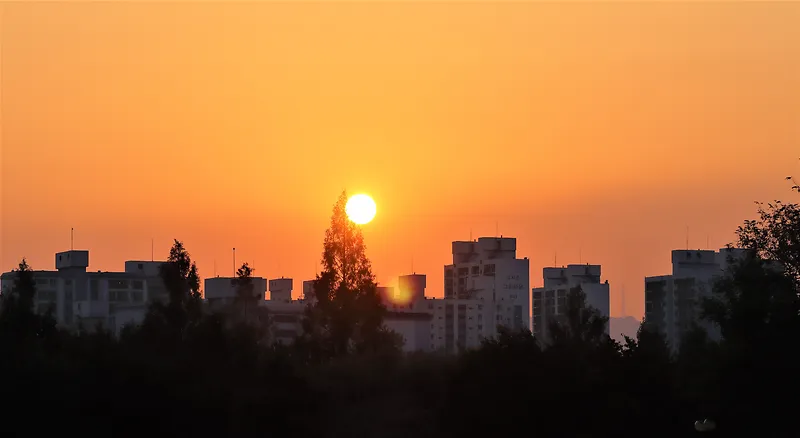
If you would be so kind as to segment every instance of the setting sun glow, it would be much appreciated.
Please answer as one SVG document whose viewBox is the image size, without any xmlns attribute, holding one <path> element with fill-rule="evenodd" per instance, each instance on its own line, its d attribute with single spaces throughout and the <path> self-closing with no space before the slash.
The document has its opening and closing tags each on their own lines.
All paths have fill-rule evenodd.
<svg viewBox="0 0 800 438">
<path fill-rule="evenodd" d="M 365 194 L 358 194 L 351 197 L 348 201 L 345 208 L 346 213 L 349 219 L 355 223 L 361 225 L 368 223 L 373 219 L 376 213 L 376 205 L 372 198 Z"/>
</svg>

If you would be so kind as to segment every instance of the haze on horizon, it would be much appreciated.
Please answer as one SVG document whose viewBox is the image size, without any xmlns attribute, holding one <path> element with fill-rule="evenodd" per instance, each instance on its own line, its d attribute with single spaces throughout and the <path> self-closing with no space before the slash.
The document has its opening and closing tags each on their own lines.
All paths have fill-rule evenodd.
<svg viewBox="0 0 800 438">
<path fill-rule="evenodd" d="M 91 270 L 119 270 L 127 259 L 149 259 L 153 237 L 156 259 L 165 258 L 173 237 L 183 240 L 204 276 L 232 274 L 231 247 L 237 248 L 237 261 L 251 261 L 260 277 L 293 277 L 298 295 L 301 281 L 314 277 L 333 203 L 341 190 L 370 193 L 378 205 L 378 215 L 364 229 L 369 256 L 381 284 L 414 270 L 428 275 L 429 295 L 442 296 L 443 265 L 450 262 L 450 241 L 499 234 L 518 238 L 518 255 L 531 258 L 531 286 L 540 285 L 542 266 L 583 262 L 600 264 L 611 285 L 611 316 L 620 315 L 620 291 L 624 285 L 627 315 L 642 317 L 644 276 L 670 272 L 669 250 L 685 247 L 687 225 L 691 248 L 718 248 L 733 240 L 735 227 L 756 214 L 753 202 L 792 197 L 784 177 L 797 172 L 800 136 L 800 3 L 637 3 L 563 4 L 421 3 L 110 4 L 94 3 L 5 3 L 0 6 L 0 116 L 2 120 L 0 270 L 8 271 L 25 255 L 35 269 L 53 269 L 53 253 L 69 248 L 70 227 L 75 227 L 75 248 L 91 250 Z"/>
</svg>

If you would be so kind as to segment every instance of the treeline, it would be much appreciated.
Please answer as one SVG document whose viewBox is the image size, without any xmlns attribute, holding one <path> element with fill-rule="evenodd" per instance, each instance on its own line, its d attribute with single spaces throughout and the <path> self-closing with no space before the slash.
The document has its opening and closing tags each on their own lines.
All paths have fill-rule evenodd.
<svg viewBox="0 0 800 438">
<path fill-rule="evenodd" d="M 603 333 L 605 319 L 587 306 L 581 290 L 571 292 L 566 316 L 552 327 L 552 340 L 544 347 L 528 332 L 503 332 L 477 349 L 457 356 L 401 353 L 401 338 L 381 326 L 383 313 L 359 229 L 344 217 L 344 193 L 337 203 L 324 243 L 323 270 L 316 282 L 313 299 L 307 310 L 303 333 L 292 345 L 272 344 L 269 327 L 243 310 L 256 298 L 248 280 L 253 271 L 245 265 L 239 272 L 239 298 L 230 312 L 209 312 L 202 303 L 197 270 L 184 246 L 177 241 L 161 274 L 170 293 L 169 302 L 152 304 L 141 326 L 126 328 L 118 338 L 100 328 L 68 332 L 60 330 L 51 316 L 34 313 L 35 281 L 25 261 L 20 264 L 13 289 L 4 292 L 0 304 L 1 436 L 76 434 L 83 436 L 382 437 L 542 436 L 547 437 L 695 436 L 695 420 L 712 419 L 718 427 L 710 435 L 782 437 L 798 436 L 793 420 L 797 404 L 800 324 L 797 277 L 800 270 L 800 207 L 794 204 L 765 205 L 758 220 L 746 222 L 738 231 L 739 243 L 749 254 L 715 283 L 713 296 L 702 303 L 704 317 L 719 325 L 725 340 L 713 343 L 699 327 L 689 331 L 674 355 L 662 335 L 643 324 L 636 338 L 619 344 Z M 777 260 L 785 268 L 777 272 L 763 260 Z"/>
</svg>

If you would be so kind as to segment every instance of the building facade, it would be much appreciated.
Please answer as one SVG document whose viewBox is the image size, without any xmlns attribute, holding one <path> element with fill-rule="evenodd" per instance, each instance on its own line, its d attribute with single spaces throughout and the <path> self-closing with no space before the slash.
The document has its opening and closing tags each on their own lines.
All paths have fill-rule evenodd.
<svg viewBox="0 0 800 438">
<path fill-rule="evenodd" d="M 718 340 L 721 334 L 717 326 L 701 318 L 701 302 L 703 298 L 711 296 L 714 280 L 724 272 L 730 264 L 744 256 L 745 252 L 741 249 L 723 248 L 718 251 L 708 250 L 673 250 L 671 254 L 672 268 L 672 275 L 651 276 L 645 278 L 645 322 L 647 327 L 663 333 L 667 341 L 674 350 L 680 349 L 681 338 L 696 325 L 706 330 L 710 338 Z"/>
<path fill-rule="evenodd" d="M 427 284 L 426 275 L 415 274 L 399 276 L 397 287 L 378 286 L 377 291 L 387 311 L 384 318 L 384 326 L 398 334 L 403 338 L 403 352 L 431 351 L 431 341 L 430 337 L 432 314 L 427 310 L 425 292 Z"/>
<path fill-rule="evenodd" d="M 267 279 L 260 277 L 252 277 L 253 291 L 255 298 L 252 303 L 252 308 L 246 308 L 237 297 L 237 279 L 233 277 L 218 277 L 205 279 L 205 300 L 210 310 L 237 316 L 255 324 L 264 324 L 272 341 L 286 344 L 290 343 L 302 333 L 302 319 L 306 305 L 305 300 L 291 300 L 293 286 L 293 279 L 289 278 Z"/>
<path fill-rule="evenodd" d="M 544 343 L 549 342 L 550 338 L 549 328 L 552 323 L 559 320 L 566 310 L 567 295 L 572 289 L 580 287 L 586 296 L 586 304 L 598 310 L 602 316 L 609 317 L 610 311 L 610 287 L 607 281 L 601 283 L 601 265 L 594 265 L 572 264 L 565 267 L 547 267 L 543 269 L 543 275 L 544 283 L 543 287 L 532 289 L 532 332 L 537 339 Z M 608 333 L 609 328 L 607 323 L 605 332 Z"/>
<path fill-rule="evenodd" d="M 71 250 L 55 254 L 55 271 L 32 271 L 36 285 L 35 310 L 39 313 L 50 311 L 60 327 L 70 330 L 79 328 L 92 329 L 99 325 L 118 334 L 125 325 L 142 323 L 149 303 L 166 295 L 164 286 L 159 275 L 159 269 L 163 262 L 125 262 L 125 272 L 88 272 L 89 260 L 89 250 Z M 17 275 L 14 271 L 5 273 L 0 276 L 0 289 L 5 290 L 12 288 Z"/>
<path fill-rule="evenodd" d="M 516 239 L 503 237 L 482 237 L 474 241 L 457 241 L 452 243 L 452 264 L 444 266 L 444 300 L 427 300 L 427 310 L 433 314 L 431 336 L 433 349 L 451 353 L 478 347 L 483 339 L 496 337 L 499 325 L 514 330 L 528 329 L 530 325 L 529 262 L 528 258 L 518 259 L 516 253 Z"/>
<path fill-rule="evenodd" d="M 237 277 L 215 277 L 213 278 L 208 278 L 204 280 L 204 299 L 209 309 L 213 311 L 234 303 L 237 299 L 238 294 L 237 287 Z M 258 296 L 257 303 L 264 301 L 267 290 L 267 280 L 261 277 L 251 277 L 251 283 L 253 288 L 252 292 L 254 296 Z"/>
</svg>

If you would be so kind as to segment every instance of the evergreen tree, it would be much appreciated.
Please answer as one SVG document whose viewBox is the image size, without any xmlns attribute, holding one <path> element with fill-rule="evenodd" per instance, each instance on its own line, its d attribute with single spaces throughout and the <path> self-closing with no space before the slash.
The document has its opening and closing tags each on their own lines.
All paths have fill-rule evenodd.
<svg viewBox="0 0 800 438">
<path fill-rule="evenodd" d="M 25 258 L 19 264 L 17 269 L 13 271 L 15 275 L 14 282 L 10 289 L 4 290 L 0 298 L 0 332 L 5 339 L 14 343 L 26 342 L 30 340 L 40 340 L 52 338 L 56 334 L 55 322 L 50 309 L 43 315 L 36 314 L 34 306 L 35 305 L 36 287 L 33 273 Z"/>
<path fill-rule="evenodd" d="M 245 321 L 248 321 L 248 307 L 252 310 L 257 303 L 258 299 L 264 297 L 259 297 L 257 293 L 255 293 L 253 279 L 252 275 L 254 270 L 246 261 L 237 271 L 237 275 L 234 281 L 236 292 L 235 301 L 237 309 L 241 311 Z"/>
<path fill-rule="evenodd" d="M 165 304 L 158 302 L 153 303 L 145 319 L 143 326 L 147 335 L 158 337 L 162 331 L 169 329 L 177 338 L 183 338 L 186 334 L 186 329 L 192 325 L 198 324 L 203 315 L 199 274 L 196 266 L 182 242 L 176 239 L 170 251 L 168 259 L 160 268 L 160 276 L 169 294 L 169 301 Z"/>
<path fill-rule="evenodd" d="M 330 226 L 325 234 L 322 258 L 322 271 L 315 280 L 313 292 L 304 322 L 305 338 L 311 342 L 323 356 L 336 356 L 354 352 L 378 351 L 387 348 L 391 350 L 397 347 L 398 337 L 383 327 L 383 318 L 386 310 L 380 300 L 370 262 L 365 253 L 366 249 L 361 229 L 347 217 L 345 210 L 347 195 L 343 191 L 334 206 Z"/>
</svg>

